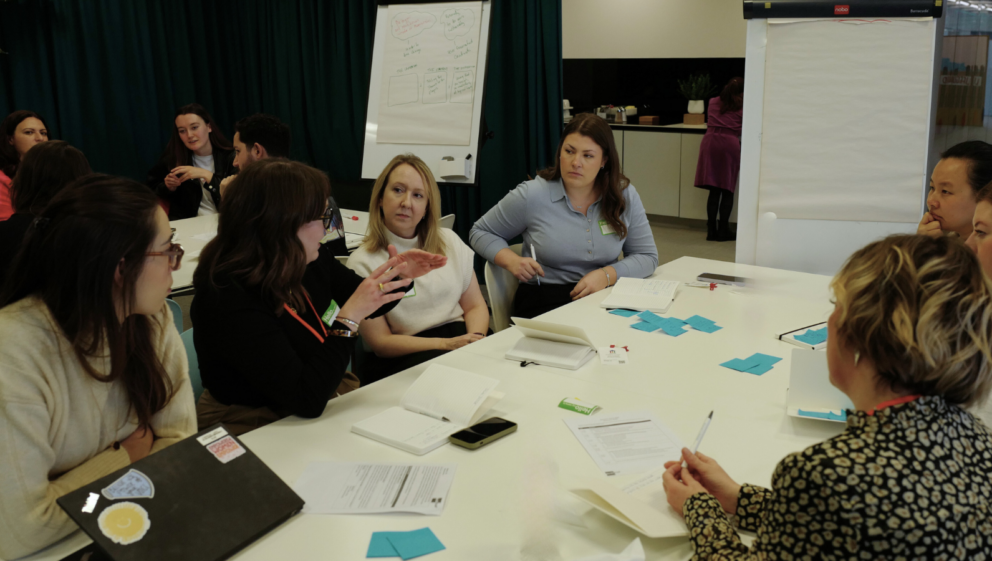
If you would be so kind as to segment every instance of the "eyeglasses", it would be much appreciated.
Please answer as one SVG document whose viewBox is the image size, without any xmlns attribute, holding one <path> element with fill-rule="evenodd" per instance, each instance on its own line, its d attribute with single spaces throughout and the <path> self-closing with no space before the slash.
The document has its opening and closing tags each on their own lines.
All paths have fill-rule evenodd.
<svg viewBox="0 0 992 561">
<path fill-rule="evenodd" d="M 185 253 L 183 248 L 180 244 L 174 243 L 170 243 L 170 247 L 169 250 L 162 252 L 152 252 L 146 253 L 146 256 L 168 256 L 170 268 L 174 271 L 179 270 L 184 253 Z"/>
<path fill-rule="evenodd" d="M 333 215 L 333 207 L 328 207 L 321 216 L 321 217 L 325 231 L 329 231 L 332 225 L 334 216 Z"/>
</svg>

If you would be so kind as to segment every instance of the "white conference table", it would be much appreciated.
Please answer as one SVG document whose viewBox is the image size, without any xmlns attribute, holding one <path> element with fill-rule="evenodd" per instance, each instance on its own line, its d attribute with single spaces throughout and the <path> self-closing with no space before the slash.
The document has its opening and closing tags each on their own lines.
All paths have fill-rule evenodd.
<svg viewBox="0 0 992 561">
<path fill-rule="evenodd" d="M 192 289 L 193 275 L 199 260 L 199 255 L 205 245 L 216 236 L 218 215 L 213 214 L 169 222 L 170 226 L 175 229 L 175 241 L 184 247 L 185 253 L 181 268 L 173 273 L 173 284 L 172 289 L 174 293 L 182 293 Z M 365 235 L 368 225 L 368 212 L 346 209 L 341 209 L 345 232 L 350 234 Z"/>
<path fill-rule="evenodd" d="M 309 463 L 316 461 L 454 463 L 459 464 L 444 513 L 438 517 L 410 515 L 298 515 L 236 556 L 238 560 L 297 559 L 364 559 L 372 532 L 431 528 L 447 549 L 424 558 L 431 561 L 520 559 L 522 546 L 535 558 L 569 561 L 600 552 L 617 553 L 639 536 L 650 560 L 690 558 L 688 538 L 648 539 L 562 492 L 578 478 L 599 478 L 621 487 L 640 475 L 606 477 L 562 422 L 578 415 L 556 407 L 563 397 L 577 397 L 600 406 L 607 412 L 651 410 L 690 446 L 708 411 L 716 411 L 700 450 L 718 459 L 735 480 L 768 486 L 775 466 L 784 456 L 842 432 L 843 424 L 788 417 L 784 408 L 793 346 L 773 339 L 772 333 L 825 320 L 830 312 L 828 277 L 684 257 L 657 268 L 656 277 L 687 282 L 704 272 L 743 276 L 755 281 L 745 289 L 721 286 L 714 291 L 683 286 L 667 315 L 684 318 L 698 313 L 725 328 L 711 335 L 691 330 L 678 338 L 630 329 L 634 319 L 612 315 L 599 307 L 606 290 L 546 314 L 539 319 L 582 326 L 598 346 L 628 345 L 630 364 L 604 367 L 596 357 L 576 372 L 534 365 L 524 368 L 502 356 L 521 335 L 512 328 L 431 361 L 497 378 L 506 396 L 491 412 L 519 423 L 518 432 L 473 452 L 449 444 L 420 457 L 351 433 L 351 425 L 396 404 L 429 362 L 333 400 L 319 419 L 288 418 L 244 435 L 241 440 L 291 486 Z M 783 358 L 770 372 L 758 377 L 718 366 L 723 362 L 757 352 Z M 89 541 L 78 534 L 30 559 L 56 560 Z"/>
</svg>

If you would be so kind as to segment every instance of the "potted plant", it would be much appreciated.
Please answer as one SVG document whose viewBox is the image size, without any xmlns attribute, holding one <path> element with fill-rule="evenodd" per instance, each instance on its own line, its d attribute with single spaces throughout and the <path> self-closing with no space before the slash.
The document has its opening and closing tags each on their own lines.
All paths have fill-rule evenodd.
<svg viewBox="0 0 992 561">
<path fill-rule="evenodd" d="M 679 92 L 688 100 L 688 113 L 693 114 L 702 114 L 705 108 L 704 101 L 715 92 L 717 88 L 713 83 L 708 73 L 691 74 L 686 80 L 677 79 Z"/>
</svg>

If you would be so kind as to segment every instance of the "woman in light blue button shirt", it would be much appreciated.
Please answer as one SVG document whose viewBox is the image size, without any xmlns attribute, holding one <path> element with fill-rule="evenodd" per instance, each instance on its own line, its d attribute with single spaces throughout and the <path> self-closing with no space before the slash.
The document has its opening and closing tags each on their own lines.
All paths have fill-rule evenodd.
<svg viewBox="0 0 992 561">
<path fill-rule="evenodd" d="M 592 114 L 585 113 L 576 116 L 564 129 L 554 165 L 538 173 L 537 179 L 522 183 L 485 214 L 472 228 L 469 241 L 474 250 L 492 263 L 510 271 L 521 283 L 514 299 L 513 314 L 519 317 L 531 318 L 613 285 L 622 276 L 645 278 L 653 273 L 658 263 L 658 254 L 644 209 L 636 190 L 622 173 L 611 130 L 604 120 Z M 523 237 L 523 253 L 519 256 L 509 249 L 507 241 L 519 235 Z M 625 259 L 618 260 L 622 250 Z"/>
</svg>

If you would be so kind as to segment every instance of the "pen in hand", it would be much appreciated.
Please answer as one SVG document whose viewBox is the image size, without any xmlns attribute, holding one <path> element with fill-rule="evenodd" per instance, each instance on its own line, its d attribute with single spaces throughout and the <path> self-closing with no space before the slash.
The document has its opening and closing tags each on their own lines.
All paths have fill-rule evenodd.
<svg viewBox="0 0 992 561">
<path fill-rule="evenodd" d="M 713 411 L 711 411 L 709 415 L 705 421 L 698 434 L 696 440 L 692 449 L 692 452 L 694 455 L 697 451 L 712 419 L 713 415 Z M 682 468 L 687 468 L 687 464 L 684 459 L 682 463 Z"/>
<path fill-rule="evenodd" d="M 537 258 L 533 243 L 530 244 L 531 248 L 532 258 L 533 258 L 535 262 L 537 262 Z M 541 285 L 540 276 L 539 274 L 536 274 L 537 282 L 538 286 L 540 286 Z"/>
</svg>

